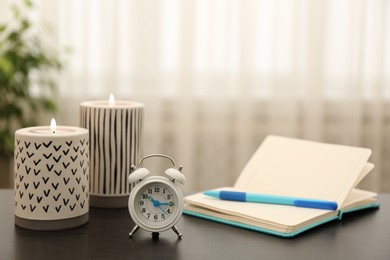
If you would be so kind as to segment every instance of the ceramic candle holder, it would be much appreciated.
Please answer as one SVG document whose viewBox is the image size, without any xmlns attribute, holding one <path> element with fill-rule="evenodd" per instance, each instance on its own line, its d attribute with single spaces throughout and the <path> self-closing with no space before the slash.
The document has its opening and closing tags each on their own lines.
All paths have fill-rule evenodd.
<svg viewBox="0 0 390 260">
<path fill-rule="evenodd" d="M 80 112 L 81 126 L 89 129 L 90 141 L 90 204 L 92 207 L 111 208 L 126 208 L 128 205 L 128 199 L 131 189 L 131 187 L 127 180 L 130 173 L 130 165 L 137 164 L 142 154 L 141 149 L 141 141 L 143 122 L 143 104 L 129 101 L 116 101 L 115 104 L 111 104 L 107 101 L 92 101 L 80 103 Z"/>
<path fill-rule="evenodd" d="M 21 227 L 36 230 L 58 230 L 72 228 L 85 224 L 88 220 L 89 204 L 88 200 L 89 192 L 89 148 L 89 138 L 87 130 L 79 127 L 70 127 L 58 126 L 55 133 L 48 127 L 35 127 L 20 129 L 15 132 L 14 170 L 15 178 L 15 224 Z"/>
</svg>

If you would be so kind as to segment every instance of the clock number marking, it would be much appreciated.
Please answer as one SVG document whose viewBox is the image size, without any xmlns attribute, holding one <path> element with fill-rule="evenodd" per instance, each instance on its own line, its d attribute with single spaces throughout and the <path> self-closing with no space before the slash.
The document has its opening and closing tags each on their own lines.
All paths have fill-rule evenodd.
<svg viewBox="0 0 390 260">
<path fill-rule="evenodd" d="M 174 196 L 168 188 L 157 185 L 150 185 L 144 189 L 141 193 L 138 201 L 139 211 L 144 218 L 150 221 L 155 222 L 161 222 L 165 221 L 170 218 L 172 214 L 176 209 Z"/>
</svg>

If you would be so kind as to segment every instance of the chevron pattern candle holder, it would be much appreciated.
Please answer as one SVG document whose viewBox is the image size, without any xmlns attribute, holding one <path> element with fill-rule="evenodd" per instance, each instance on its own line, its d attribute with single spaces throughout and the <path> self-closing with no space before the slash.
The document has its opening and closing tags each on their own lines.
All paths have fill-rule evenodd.
<svg viewBox="0 0 390 260">
<path fill-rule="evenodd" d="M 33 127 L 16 130 L 15 137 L 14 165 L 15 191 L 15 224 L 24 228 L 38 230 L 60 230 L 80 226 L 88 221 L 89 203 L 88 199 L 89 195 L 89 138 L 87 129 L 75 127 L 59 127 L 54 132 L 47 127 Z"/>
</svg>

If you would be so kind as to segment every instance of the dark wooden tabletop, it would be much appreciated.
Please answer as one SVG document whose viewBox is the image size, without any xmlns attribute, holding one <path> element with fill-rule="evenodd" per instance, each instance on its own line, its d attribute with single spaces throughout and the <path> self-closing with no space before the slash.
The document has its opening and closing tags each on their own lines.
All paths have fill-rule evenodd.
<svg viewBox="0 0 390 260">
<path fill-rule="evenodd" d="M 221 224 L 184 215 L 177 226 L 183 234 L 181 241 L 171 230 L 161 233 L 159 240 L 152 240 L 150 233 L 140 230 L 133 239 L 128 239 L 128 234 L 133 225 L 127 209 L 90 209 L 90 219 L 88 223 L 81 227 L 69 230 L 48 232 L 25 230 L 14 225 L 13 198 L 13 190 L 0 190 L 0 259 L 131 259 L 280 259 L 371 259 L 390 259 L 390 194 L 380 195 L 378 200 L 381 204 L 380 209 L 374 209 L 344 215 L 342 221 L 334 221 L 313 229 L 294 238 L 281 238 Z"/>
</svg>

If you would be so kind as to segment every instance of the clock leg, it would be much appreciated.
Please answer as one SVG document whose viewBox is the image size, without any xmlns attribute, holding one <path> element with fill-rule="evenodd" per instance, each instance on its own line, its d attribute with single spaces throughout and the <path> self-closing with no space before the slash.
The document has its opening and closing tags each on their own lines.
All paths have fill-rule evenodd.
<svg viewBox="0 0 390 260">
<path fill-rule="evenodd" d="M 176 227 L 177 226 L 173 226 L 172 229 L 178 236 L 179 239 L 183 238 L 182 237 L 182 235 Z"/>
<path fill-rule="evenodd" d="M 131 232 L 129 233 L 129 237 L 132 238 L 134 234 L 138 231 L 139 227 L 138 225 L 135 225 Z"/>
<path fill-rule="evenodd" d="M 154 240 L 158 240 L 159 238 L 160 233 L 158 232 L 152 232 L 152 239 Z"/>
</svg>

